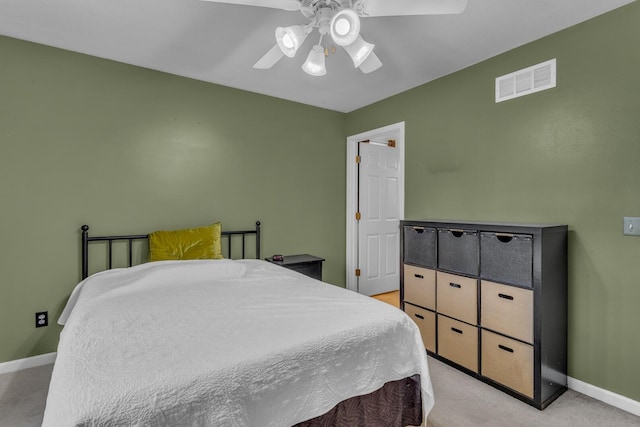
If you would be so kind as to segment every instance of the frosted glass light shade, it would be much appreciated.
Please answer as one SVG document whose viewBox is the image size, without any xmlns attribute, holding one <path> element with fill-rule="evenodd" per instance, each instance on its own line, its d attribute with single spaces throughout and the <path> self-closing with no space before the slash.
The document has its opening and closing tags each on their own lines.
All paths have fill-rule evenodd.
<svg viewBox="0 0 640 427">
<path fill-rule="evenodd" d="M 376 52 L 371 52 L 365 61 L 361 64 L 359 68 L 363 73 L 367 74 L 372 72 L 382 67 L 382 63 L 375 53 Z"/>
<path fill-rule="evenodd" d="M 348 46 L 344 46 L 344 48 L 347 52 L 351 58 L 356 68 L 360 66 L 369 56 L 373 51 L 375 45 L 367 42 L 359 35 L 354 42 Z"/>
<path fill-rule="evenodd" d="M 295 56 L 296 52 L 305 40 L 308 34 L 304 27 L 297 25 L 286 27 L 276 27 L 275 33 L 276 41 L 281 50 L 286 56 L 291 57 Z"/>
<path fill-rule="evenodd" d="M 315 45 L 309 53 L 307 59 L 303 65 L 302 64 L 302 69 L 307 73 L 313 76 L 323 76 L 326 74 L 325 59 L 324 50 L 321 45 Z"/>
<path fill-rule="evenodd" d="M 360 29 L 360 20 L 356 12 L 350 9 L 344 9 L 336 14 L 330 21 L 330 34 L 334 42 L 335 43 L 340 46 L 346 46 L 352 44 L 358 37 Z"/>
</svg>

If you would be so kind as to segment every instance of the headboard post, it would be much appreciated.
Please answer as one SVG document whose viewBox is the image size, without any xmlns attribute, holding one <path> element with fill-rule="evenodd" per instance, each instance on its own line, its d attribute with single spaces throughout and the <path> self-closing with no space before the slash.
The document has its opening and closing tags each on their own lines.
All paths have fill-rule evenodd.
<svg viewBox="0 0 640 427">
<path fill-rule="evenodd" d="M 257 240 L 256 249 L 256 259 L 260 259 L 261 239 L 260 229 L 261 225 L 260 221 L 256 221 L 256 242 Z"/>
<path fill-rule="evenodd" d="M 82 235 L 82 278 L 83 280 L 88 277 L 88 235 L 89 225 L 81 225 Z"/>
</svg>

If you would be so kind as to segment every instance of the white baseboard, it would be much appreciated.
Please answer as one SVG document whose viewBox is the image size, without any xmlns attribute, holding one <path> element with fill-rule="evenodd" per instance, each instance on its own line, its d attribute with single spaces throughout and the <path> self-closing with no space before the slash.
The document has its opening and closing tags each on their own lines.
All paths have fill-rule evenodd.
<svg viewBox="0 0 640 427">
<path fill-rule="evenodd" d="M 613 392 L 598 387 L 570 377 L 568 377 L 568 388 L 588 396 L 640 417 L 640 402 L 631 399 Z"/>
<path fill-rule="evenodd" d="M 56 356 L 56 352 L 31 357 L 0 363 L 0 374 L 6 373 L 13 372 L 25 369 L 54 363 Z"/>
</svg>

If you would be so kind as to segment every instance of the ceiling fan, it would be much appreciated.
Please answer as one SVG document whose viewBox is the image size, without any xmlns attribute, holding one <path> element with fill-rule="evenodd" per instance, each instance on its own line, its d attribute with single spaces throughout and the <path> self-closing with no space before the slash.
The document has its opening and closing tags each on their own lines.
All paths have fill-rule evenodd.
<svg viewBox="0 0 640 427">
<path fill-rule="evenodd" d="M 463 12 L 466 8 L 468 0 L 203 0 L 213 2 L 281 9 L 287 11 L 299 11 L 309 20 L 307 24 L 276 28 L 275 33 L 276 44 L 252 66 L 257 69 L 269 69 L 285 56 L 292 58 L 310 33 L 317 27 L 320 37 L 318 43 L 313 46 L 302 68 L 307 73 L 313 76 L 321 76 L 326 75 L 325 58 L 330 52 L 335 52 L 335 46 L 324 46 L 322 42 L 325 36 L 329 36 L 335 45 L 342 46 L 351 58 L 355 67 L 360 69 L 363 73 L 370 73 L 380 68 L 383 64 L 373 51 L 375 45 L 365 41 L 360 32 L 360 18 L 391 16 L 454 14 Z"/>
</svg>

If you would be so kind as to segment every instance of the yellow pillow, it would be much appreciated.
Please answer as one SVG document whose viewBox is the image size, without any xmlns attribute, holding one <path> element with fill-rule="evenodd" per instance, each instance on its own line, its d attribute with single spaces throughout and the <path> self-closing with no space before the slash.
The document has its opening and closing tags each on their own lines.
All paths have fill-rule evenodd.
<svg viewBox="0 0 640 427">
<path fill-rule="evenodd" d="M 156 231 L 148 235 L 149 239 L 150 261 L 173 260 L 212 259 L 222 259 L 221 242 L 221 223 L 217 222 L 209 226 L 171 231 Z"/>
</svg>

